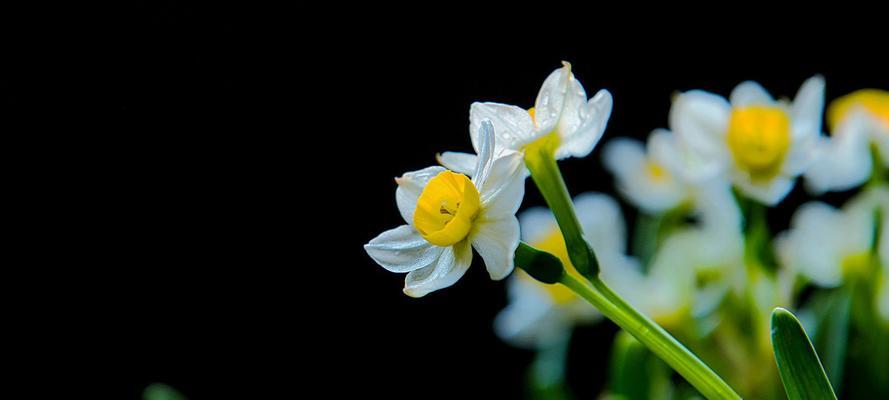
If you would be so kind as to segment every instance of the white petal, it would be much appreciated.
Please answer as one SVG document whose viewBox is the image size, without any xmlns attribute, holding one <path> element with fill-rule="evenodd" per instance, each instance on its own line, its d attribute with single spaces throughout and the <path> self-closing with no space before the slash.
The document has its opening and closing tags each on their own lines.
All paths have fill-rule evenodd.
<svg viewBox="0 0 889 400">
<path fill-rule="evenodd" d="M 798 92 L 793 102 L 791 109 L 791 113 L 793 128 L 793 135 L 795 139 L 805 136 L 818 136 L 821 132 L 821 124 L 824 107 L 824 94 L 825 82 L 823 77 L 819 75 L 810 78 L 803 83 Z"/>
<path fill-rule="evenodd" d="M 451 286 L 459 280 L 470 266 L 472 258 L 471 245 L 465 240 L 449 247 L 445 247 L 440 256 L 434 264 L 408 273 L 405 280 L 404 293 L 412 297 L 421 297 L 431 292 Z"/>
<path fill-rule="evenodd" d="M 469 176 L 473 174 L 478 161 L 477 155 L 459 152 L 445 152 L 437 155 L 437 161 L 447 169 Z"/>
<path fill-rule="evenodd" d="M 597 253 L 625 253 L 626 229 L 624 219 L 619 205 L 613 198 L 605 194 L 589 192 L 576 196 L 573 201 L 578 218 L 586 238 Z"/>
<path fill-rule="evenodd" d="M 807 171 L 812 165 L 816 161 L 814 157 L 816 151 L 815 149 L 821 136 L 819 135 L 809 135 L 800 137 L 792 142 L 781 168 L 780 174 L 790 177 L 795 177 Z"/>
<path fill-rule="evenodd" d="M 700 221 L 702 229 L 713 232 L 718 231 L 726 232 L 729 234 L 740 233 L 742 226 L 743 219 L 740 210 L 732 192 L 731 187 L 728 182 L 718 181 L 711 181 L 704 185 L 698 187 L 695 192 L 694 201 L 695 213 Z"/>
<path fill-rule="evenodd" d="M 563 125 L 560 121 L 559 130 L 563 141 L 556 154 L 557 158 L 564 158 L 570 156 L 581 158 L 587 156 L 594 148 L 603 135 L 612 110 L 613 102 L 611 94 L 603 89 L 598 92 L 588 103 L 583 105 L 579 108 L 570 112 L 567 105 L 562 120 L 564 121 L 567 117 L 576 118 L 578 122 L 570 124 L 571 128 L 562 129 Z"/>
<path fill-rule="evenodd" d="M 382 267 L 392 272 L 401 273 L 413 271 L 430 265 L 437 261 L 444 248 L 431 245 L 424 239 L 411 226 L 403 225 L 396 228 L 383 232 L 364 246 L 367 253 Z"/>
<path fill-rule="evenodd" d="M 724 140 L 731 108 L 724 98 L 707 92 L 695 90 L 683 93 L 676 97 L 670 111 L 669 119 L 671 131 L 675 134 L 694 151 L 705 159 L 726 160 L 728 155 L 725 147 Z"/>
<path fill-rule="evenodd" d="M 655 129 L 648 139 L 647 150 L 653 160 L 664 167 L 682 183 L 700 184 L 714 179 L 722 174 L 727 166 L 723 159 L 715 158 L 706 159 L 690 149 L 688 145 L 671 132 L 664 129 Z"/>
<path fill-rule="evenodd" d="M 490 120 L 482 120 L 479 127 L 478 137 L 480 141 L 478 142 L 479 147 L 476 167 L 472 177 L 473 183 L 479 188 L 483 187 L 490 171 L 494 153 L 494 129 Z"/>
<path fill-rule="evenodd" d="M 754 182 L 748 177 L 739 173 L 734 176 L 733 181 L 745 196 L 758 201 L 769 206 L 774 206 L 784 199 L 793 188 L 795 184 L 796 180 L 782 176 L 777 176 L 766 182 Z"/>
<path fill-rule="evenodd" d="M 518 217 L 520 224 L 522 240 L 528 243 L 536 243 L 545 240 L 551 235 L 558 231 L 558 226 L 552 213 L 548 208 L 542 207 L 532 207 L 522 212 Z"/>
<path fill-rule="evenodd" d="M 673 176 L 654 177 L 649 169 L 649 162 L 642 144 L 634 139 L 618 138 L 607 143 L 604 149 L 604 164 L 616 177 L 616 184 L 622 195 L 647 212 L 652 213 L 657 213 L 665 211 L 678 205 L 684 198 L 684 191 Z"/>
<path fill-rule="evenodd" d="M 730 102 L 733 107 L 741 107 L 755 105 L 774 105 L 775 101 L 769 93 L 759 84 L 753 81 L 745 81 L 735 87 L 730 96 Z"/>
<path fill-rule="evenodd" d="M 587 99 L 586 93 L 580 82 L 571 74 L 566 83 L 562 109 L 557 124 L 556 129 L 562 138 L 568 138 L 580 128 L 587 116 L 587 111 L 586 107 Z"/>
<path fill-rule="evenodd" d="M 603 153 L 603 164 L 612 174 L 619 175 L 631 170 L 639 169 L 646 161 L 645 150 L 642 143 L 636 140 L 623 137 L 619 137 L 608 141 L 604 146 Z"/>
<path fill-rule="evenodd" d="M 406 173 L 401 177 L 395 179 L 398 186 L 396 190 L 396 203 L 403 218 L 409 225 L 413 225 L 413 216 L 416 206 L 417 201 L 423 190 L 428 182 L 437 175 L 446 170 L 438 166 L 433 166 L 420 170 Z"/>
<path fill-rule="evenodd" d="M 849 245 L 854 240 L 850 235 L 859 236 L 849 230 L 849 225 L 842 214 L 832 207 L 820 202 L 810 202 L 801 206 L 793 217 L 790 229 L 780 235 L 776 240 L 776 246 L 783 263 L 791 268 L 804 275 L 820 286 L 831 287 L 839 285 L 842 280 L 841 264 L 844 256 L 851 255 L 854 247 Z"/>
<path fill-rule="evenodd" d="M 519 242 L 520 233 L 518 220 L 514 215 L 501 219 L 476 221 L 475 232 L 472 238 L 472 245 L 485 261 L 486 268 L 492 280 L 501 280 L 510 274 L 514 267 L 514 254 Z"/>
<path fill-rule="evenodd" d="M 812 156 L 814 160 L 805 173 L 807 188 L 816 195 L 827 191 L 842 191 L 851 189 L 862 184 L 870 177 L 872 169 L 868 137 L 865 131 L 856 127 L 859 118 L 847 118 L 840 126 L 834 136 L 827 138 L 820 138 L 814 147 Z"/>
<path fill-rule="evenodd" d="M 517 150 L 534 140 L 535 136 L 534 123 L 526 110 L 515 106 L 496 103 L 475 103 L 470 106 L 470 135 L 474 149 L 478 152 L 480 142 L 479 134 L 482 120 L 491 120 L 496 137 L 495 153 L 499 153 L 501 148 Z"/>
<path fill-rule="evenodd" d="M 520 276 L 524 272 L 518 272 L 509 279 L 507 286 L 510 302 L 496 317 L 494 323 L 495 333 L 502 339 L 513 345 L 526 348 L 541 348 L 562 340 L 567 336 L 571 327 L 568 318 L 564 314 L 565 310 L 554 305 L 550 297 L 542 286 L 527 276 Z"/>
<path fill-rule="evenodd" d="M 487 218 L 494 219 L 515 215 L 523 199 L 526 174 L 522 154 L 514 152 L 506 152 L 506 154 L 496 158 L 491 164 L 487 179 L 479 189 L 481 204 Z"/>
<path fill-rule="evenodd" d="M 571 72 L 570 64 L 563 62 L 563 67 L 552 72 L 546 79 L 542 85 L 535 102 L 535 121 L 537 130 L 546 133 L 553 131 L 557 126 L 569 92 L 573 92 L 572 88 L 576 89 L 576 85 L 573 85 L 574 78 Z"/>
</svg>

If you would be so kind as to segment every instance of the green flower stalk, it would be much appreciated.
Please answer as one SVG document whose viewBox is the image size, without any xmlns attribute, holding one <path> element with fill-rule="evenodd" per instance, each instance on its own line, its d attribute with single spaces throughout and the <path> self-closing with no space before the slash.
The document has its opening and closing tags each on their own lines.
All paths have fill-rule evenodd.
<svg viewBox="0 0 889 400">
<path fill-rule="evenodd" d="M 524 269 L 533 277 L 545 283 L 556 283 L 564 285 L 598 309 L 601 313 L 632 335 L 679 373 L 709 399 L 740 399 L 739 395 L 708 366 L 657 324 L 630 305 L 599 278 L 598 262 L 594 251 L 585 239 L 566 186 L 554 157 L 554 150 L 558 145 L 557 136 L 548 136 L 525 148 L 525 162 L 535 183 L 552 211 L 565 239 L 569 257 L 573 265 L 589 282 L 585 282 L 565 272 L 561 262 L 555 257 L 535 249 L 523 243 L 516 252 L 516 265 Z"/>
</svg>

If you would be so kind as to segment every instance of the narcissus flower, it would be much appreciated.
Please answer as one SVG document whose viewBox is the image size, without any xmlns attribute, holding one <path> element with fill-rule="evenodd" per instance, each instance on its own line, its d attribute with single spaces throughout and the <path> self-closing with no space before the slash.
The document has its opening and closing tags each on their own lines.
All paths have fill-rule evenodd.
<svg viewBox="0 0 889 400">
<path fill-rule="evenodd" d="M 829 287 L 839 286 L 849 275 L 870 276 L 881 271 L 872 271 L 872 265 L 882 264 L 882 275 L 889 272 L 889 241 L 883 227 L 879 243 L 875 243 L 876 223 L 885 228 L 889 224 L 889 189 L 878 187 L 862 192 L 841 209 L 819 202 L 806 203 L 795 213 L 789 230 L 781 234 L 776 240 L 776 248 L 783 264 L 805 277 L 818 286 Z M 881 216 L 881 221 L 876 220 L 877 215 Z M 883 211 L 877 213 L 877 208 Z"/>
<path fill-rule="evenodd" d="M 365 250 L 382 267 L 392 272 L 407 273 L 404 292 L 414 298 L 453 285 L 471 265 L 473 247 L 480 254 L 492 279 L 497 280 L 505 278 L 514 268 L 514 252 L 519 242 L 519 225 L 515 214 L 524 195 L 524 171 L 521 158 L 513 154 L 494 157 L 495 137 L 491 123 L 480 123 L 479 155 L 471 177 L 435 166 L 408 173 L 397 179 L 396 202 L 402 216 L 407 224 L 382 233 L 365 245 Z"/>
<path fill-rule="evenodd" d="M 470 134 L 474 150 L 479 151 L 480 146 L 479 127 L 483 120 L 492 121 L 497 137 L 495 155 L 505 151 L 521 152 L 530 146 L 543 146 L 553 151 L 556 158 L 583 157 L 589 154 L 602 136 L 612 109 L 612 99 L 610 93 L 604 89 L 588 100 L 584 88 L 574 76 L 569 63 L 563 61 L 563 67 L 552 72 L 545 80 L 538 94 L 534 107 L 528 110 L 516 106 L 497 103 L 473 103 L 470 110 Z M 455 171 L 467 173 L 474 164 L 474 156 L 464 153 L 446 152 L 440 155 L 439 160 L 443 165 Z"/>
<path fill-rule="evenodd" d="M 872 174 L 874 163 L 881 162 L 883 168 L 889 167 L 889 92 L 875 89 L 865 89 L 851 93 L 832 102 L 827 114 L 832 136 L 819 141 L 815 158 L 817 160 L 806 174 L 808 188 L 815 193 L 847 190 L 863 184 Z M 871 150 L 872 146 L 881 160 L 873 160 Z"/>
<path fill-rule="evenodd" d="M 654 150 L 657 143 L 667 144 L 670 139 L 663 136 L 670 136 L 669 131 L 657 130 L 649 136 L 647 149 L 641 142 L 633 139 L 623 138 L 613 139 L 605 145 L 603 156 L 604 165 L 615 176 L 617 188 L 626 198 L 646 212 L 653 214 L 665 212 L 678 206 L 687 199 L 689 190 L 687 183 L 678 176 L 675 171 L 668 167 L 669 160 L 662 159 L 665 152 L 656 153 Z"/>
<path fill-rule="evenodd" d="M 797 176 L 803 173 L 811 162 L 811 150 L 821 132 L 821 123 L 824 101 L 824 80 L 818 75 L 804 82 L 792 103 L 785 100 L 777 101 L 757 83 L 747 81 L 740 84 L 731 93 L 730 102 L 719 96 L 698 90 L 681 93 L 675 100 L 670 112 L 671 130 L 704 160 L 720 163 L 719 169 L 729 174 L 733 184 L 747 196 L 767 205 L 773 205 L 779 203 L 793 187 Z"/>
<path fill-rule="evenodd" d="M 495 332 L 503 339 L 514 345 L 523 347 L 542 348 L 559 343 L 568 335 L 575 324 L 597 320 L 601 316 L 591 305 L 562 285 L 545 285 L 535 280 L 522 271 L 517 271 L 508 282 L 509 305 L 495 319 Z M 577 214 L 590 245 L 595 249 L 603 270 L 618 271 L 611 275 L 617 275 L 624 271 L 638 271 L 635 261 L 625 255 L 625 224 L 618 205 L 610 196 L 594 193 L 586 193 L 575 197 L 574 204 Z M 564 239 L 550 210 L 542 207 L 535 207 L 522 212 L 519 216 L 523 240 L 535 247 L 557 256 L 570 274 L 580 277 L 570 261 Z"/>
</svg>

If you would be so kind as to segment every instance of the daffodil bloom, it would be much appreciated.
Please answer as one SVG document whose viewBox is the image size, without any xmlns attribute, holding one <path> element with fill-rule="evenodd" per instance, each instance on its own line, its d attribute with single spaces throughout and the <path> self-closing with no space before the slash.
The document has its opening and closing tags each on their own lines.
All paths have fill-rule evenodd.
<svg viewBox="0 0 889 400">
<path fill-rule="evenodd" d="M 365 250 L 376 262 L 389 271 L 407 274 L 404 291 L 408 296 L 419 297 L 454 284 L 470 266 L 473 247 L 480 254 L 492 279 L 497 280 L 505 278 L 513 269 L 514 253 L 519 241 L 519 225 L 515 215 L 524 194 L 524 173 L 520 158 L 513 155 L 494 157 L 495 137 L 491 123 L 482 123 L 477 164 L 470 176 L 435 166 L 408 173 L 397 179 L 396 202 L 402 216 L 407 224 L 382 233 L 365 245 Z"/>
<path fill-rule="evenodd" d="M 662 155 L 669 152 L 654 153 L 655 143 L 670 144 L 669 132 L 664 130 L 657 130 L 649 136 L 647 149 L 640 141 L 627 138 L 616 138 L 605 144 L 603 156 L 603 161 L 606 168 L 615 175 L 617 187 L 621 194 L 641 209 L 651 214 L 661 213 L 677 207 L 687 199 L 689 190 L 685 181 L 681 179 L 668 166 L 669 161 L 663 159 Z"/>
<path fill-rule="evenodd" d="M 875 89 L 865 89 L 851 93 L 832 102 L 827 114 L 832 136 L 819 141 L 816 151 L 816 161 L 806 174 L 808 188 L 815 193 L 847 190 L 861 185 L 873 174 L 874 161 L 871 155 L 871 146 L 875 148 L 884 168 L 889 167 L 889 92 Z"/>
<path fill-rule="evenodd" d="M 546 348 L 562 342 L 568 335 L 575 324 L 597 320 L 600 316 L 596 309 L 565 286 L 541 284 L 522 271 L 517 271 L 508 281 L 509 304 L 495 319 L 495 332 L 503 339 L 516 346 L 536 348 Z M 623 255 L 625 251 L 625 224 L 618 205 L 610 196 L 594 193 L 585 193 L 574 198 L 574 205 L 589 242 L 596 251 L 604 270 L 639 270 L 632 259 Z M 538 249 L 551 253 L 559 258 L 570 274 L 580 277 L 571 264 L 564 239 L 550 210 L 542 207 L 535 207 L 522 212 L 519 216 L 523 240 Z"/>
<path fill-rule="evenodd" d="M 792 103 L 785 100 L 777 101 L 757 83 L 748 81 L 737 86 L 730 95 L 730 102 L 719 96 L 698 90 L 681 93 L 675 100 L 670 112 L 670 128 L 700 159 L 715 163 L 720 171 L 728 173 L 733 183 L 747 196 L 767 205 L 778 204 L 795 185 L 796 177 L 803 173 L 811 162 L 811 151 L 821 133 L 821 118 L 823 110 L 824 79 L 816 75 L 804 82 Z"/>
<path fill-rule="evenodd" d="M 882 274 L 889 273 L 889 242 L 883 228 L 879 243 L 875 243 L 876 209 L 881 208 L 881 227 L 889 226 L 889 195 L 889 189 L 878 187 L 863 192 L 839 210 L 822 202 L 809 202 L 800 207 L 793 217 L 790 229 L 776 238 L 776 248 L 783 264 L 807 278 L 814 284 L 824 287 L 835 287 L 840 285 L 850 276 L 868 276 L 881 271 L 871 271 L 875 262 L 882 265 Z"/>
<path fill-rule="evenodd" d="M 474 149 L 478 152 L 480 145 L 479 128 L 482 121 L 491 120 L 497 135 L 495 155 L 505 151 L 521 152 L 530 146 L 545 147 L 552 150 L 557 159 L 572 157 L 584 157 L 590 153 L 602 136 L 612 109 L 612 99 L 610 93 L 604 89 L 588 100 L 584 88 L 574 76 L 569 63 L 563 61 L 563 67 L 552 72 L 545 80 L 538 94 L 534 107 L 528 110 L 516 106 L 489 102 L 472 104 L 470 110 L 470 135 Z M 474 155 L 455 152 L 445 152 L 438 157 L 441 164 L 455 171 L 468 173 L 475 164 Z"/>
</svg>

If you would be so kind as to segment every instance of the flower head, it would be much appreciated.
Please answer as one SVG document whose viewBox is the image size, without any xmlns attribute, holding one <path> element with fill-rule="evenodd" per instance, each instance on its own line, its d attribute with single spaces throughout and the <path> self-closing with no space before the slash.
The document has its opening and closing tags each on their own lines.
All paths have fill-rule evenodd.
<svg viewBox="0 0 889 400">
<path fill-rule="evenodd" d="M 524 172 L 520 158 L 514 155 L 494 156 L 495 136 L 491 123 L 482 123 L 479 128 L 482 132 L 476 166 L 470 176 L 435 166 L 408 173 L 397 179 L 396 202 L 402 216 L 407 224 L 382 233 L 364 246 L 366 251 L 380 265 L 391 272 L 408 273 L 403 292 L 415 298 L 456 283 L 470 266 L 473 247 L 480 254 L 492 279 L 497 280 L 505 278 L 514 268 L 513 259 L 519 238 L 519 225 L 515 215 L 524 194 Z"/>
<path fill-rule="evenodd" d="M 875 257 L 884 267 L 884 275 L 889 264 L 889 243 L 884 232 L 880 238 L 874 236 L 876 225 L 889 226 L 889 215 L 884 211 L 877 215 L 876 209 L 889 210 L 889 190 L 878 187 L 861 193 L 839 210 L 822 202 L 811 202 L 803 205 L 793 216 L 790 229 L 779 236 L 776 240 L 777 250 L 783 264 L 805 277 L 818 286 L 833 287 L 840 285 L 849 275 L 867 273 Z M 874 216 L 881 215 L 882 221 L 878 222 Z M 879 238 L 880 243 L 873 243 Z M 877 254 L 872 253 L 875 248 Z"/>
<path fill-rule="evenodd" d="M 875 89 L 863 89 L 842 97 L 832 102 L 827 114 L 832 136 L 820 139 L 816 148 L 815 162 L 806 174 L 808 188 L 815 193 L 847 190 L 858 186 L 865 182 L 873 173 L 874 160 L 871 151 L 872 147 L 876 149 L 884 167 L 889 167 L 889 92 Z"/>
<path fill-rule="evenodd" d="M 675 100 L 670 113 L 671 130 L 683 140 L 700 158 L 717 165 L 718 170 L 728 173 L 732 181 L 745 195 L 767 205 L 778 204 L 794 186 L 796 177 L 805 171 L 812 161 L 810 156 L 811 150 L 821 132 L 821 116 L 823 109 L 824 80 L 818 75 L 804 82 L 792 103 L 784 100 L 776 101 L 757 83 L 748 81 L 740 84 L 731 93 L 730 102 L 719 96 L 701 91 L 691 91 L 680 94 Z"/>
<path fill-rule="evenodd" d="M 470 110 L 470 134 L 473 146 L 477 152 L 480 147 L 479 128 L 483 121 L 491 121 L 497 135 L 495 153 L 506 151 L 521 152 L 530 146 L 544 147 L 553 152 L 556 158 L 583 157 L 589 154 L 602 136 L 612 109 L 612 99 L 610 93 L 604 89 L 588 100 L 584 88 L 574 76 L 569 63 L 563 61 L 563 67 L 552 72 L 545 80 L 538 94 L 534 107 L 527 110 L 516 106 L 497 103 L 473 103 Z M 443 165 L 458 172 L 465 171 L 473 164 L 472 156 L 462 153 L 447 152 L 440 155 L 439 160 Z"/>
</svg>

